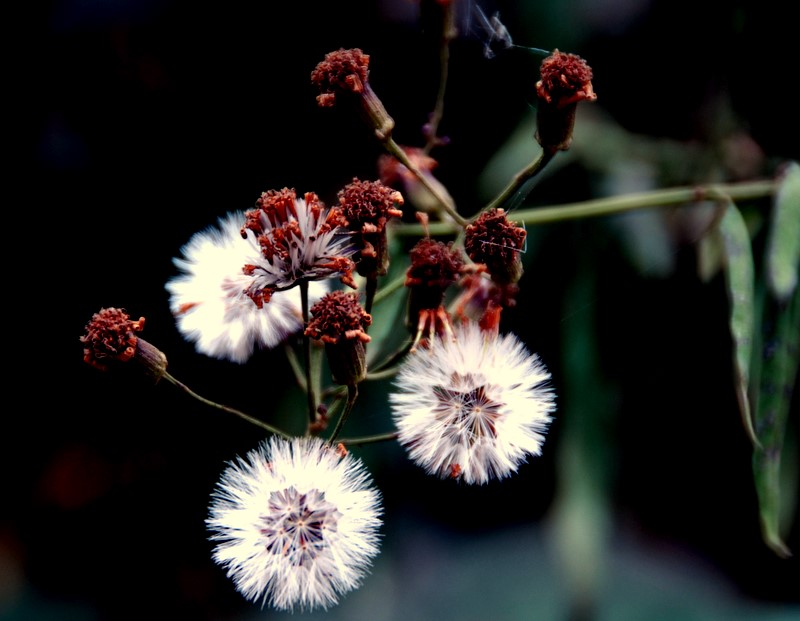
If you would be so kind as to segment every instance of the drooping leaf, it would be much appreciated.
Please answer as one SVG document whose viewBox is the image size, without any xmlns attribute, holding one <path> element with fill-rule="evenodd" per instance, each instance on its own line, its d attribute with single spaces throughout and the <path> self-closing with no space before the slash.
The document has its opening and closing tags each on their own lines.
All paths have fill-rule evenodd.
<svg viewBox="0 0 800 621">
<path fill-rule="evenodd" d="M 722 236 L 725 262 L 725 279 L 729 302 L 729 325 L 733 342 L 733 362 L 736 393 L 744 426 L 753 443 L 758 444 L 754 431 L 748 396 L 749 374 L 753 344 L 754 318 L 754 263 L 749 232 L 739 209 L 730 201 L 720 222 L 720 232 Z"/>
<path fill-rule="evenodd" d="M 697 248 L 697 267 L 698 275 L 702 282 L 707 283 L 718 273 L 721 268 L 723 260 L 723 244 L 721 234 L 716 227 L 699 240 Z"/>
<path fill-rule="evenodd" d="M 754 427 L 759 444 L 753 454 L 753 474 L 759 502 L 759 511 L 763 538 L 766 544 L 782 558 L 791 554 L 782 537 L 783 526 L 781 518 L 793 514 L 796 500 L 792 489 L 781 484 L 785 473 L 784 443 L 793 389 L 797 382 L 800 359 L 800 289 L 795 288 L 792 298 L 785 305 L 768 294 L 765 299 L 762 324 L 764 328 L 763 345 L 763 355 L 760 364 L 760 379 L 755 400 Z"/>
<path fill-rule="evenodd" d="M 780 185 L 775 196 L 767 241 L 766 274 L 770 291 L 780 302 L 784 302 L 790 298 L 797 285 L 800 262 L 800 164 L 792 161 L 782 173 Z"/>
</svg>

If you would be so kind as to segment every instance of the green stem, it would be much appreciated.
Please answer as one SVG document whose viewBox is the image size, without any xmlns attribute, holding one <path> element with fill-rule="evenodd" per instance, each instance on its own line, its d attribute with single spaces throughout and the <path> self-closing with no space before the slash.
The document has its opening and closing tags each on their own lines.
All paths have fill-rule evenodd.
<svg viewBox="0 0 800 621">
<path fill-rule="evenodd" d="M 182 390 L 190 396 L 206 405 L 235 415 L 250 423 L 259 427 L 271 433 L 290 440 L 292 436 L 276 428 L 237 409 L 214 402 L 201 396 L 167 372 L 162 376 L 168 381 Z"/>
<path fill-rule="evenodd" d="M 373 371 L 368 372 L 366 379 L 370 380 L 381 379 L 392 375 L 397 371 L 392 367 L 399 361 L 410 351 L 413 346 L 413 339 L 409 339 L 393 354 L 388 358 L 376 365 Z"/>
<path fill-rule="evenodd" d="M 392 365 L 373 372 L 369 372 L 364 380 L 373 381 L 385 379 L 394 376 L 398 371 L 398 365 Z"/>
<path fill-rule="evenodd" d="M 305 372 L 305 380 L 309 420 L 309 424 L 315 423 L 317 418 L 314 384 L 312 380 L 311 357 L 311 342 L 309 337 L 304 332 L 303 337 L 303 349 Z M 299 285 L 300 286 L 302 315 L 304 328 L 308 324 L 309 312 L 308 281 L 302 280 Z"/>
<path fill-rule="evenodd" d="M 611 215 L 641 209 L 695 203 L 710 200 L 730 199 L 735 202 L 772 196 L 778 187 L 778 182 L 771 180 L 758 180 L 738 183 L 679 187 L 591 200 L 560 205 L 540 207 L 515 211 L 513 215 L 514 221 L 532 225 L 546 224 L 576 219 Z M 401 235 L 443 235 L 458 232 L 461 228 L 446 222 L 433 222 L 424 227 L 418 224 L 401 224 L 395 227 L 394 233 Z"/>
<path fill-rule="evenodd" d="M 377 304 L 390 295 L 404 286 L 406 278 L 406 274 L 402 274 L 385 285 L 376 291 L 372 302 L 373 306 Z"/>
<path fill-rule="evenodd" d="M 502 206 L 521 190 L 526 183 L 540 173 L 553 158 L 557 152 L 553 150 L 544 150 L 537 159 L 515 175 L 507 187 L 490 202 L 482 211 L 488 211 Z M 524 195 L 519 197 L 520 203 L 525 197 Z"/>
<path fill-rule="evenodd" d="M 378 434 L 354 438 L 348 438 L 342 439 L 338 442 L 347 446 L 358 446 L 366 444 L 388 441 L 392 441 L 398 438 L 398 432 L 387 432 L 389 433 Z"/>
<path fill-rule="evenodd" d="M 449 71 L 450 43 L 457 35 L 455 24 L 455 8 L 453 2 L 447 2 L 442 5 L 443 13 L 443 26 L 439 52 L 440 74 L 439 84 L 435 106 L 430 115 L 427 130 L 427 141 L 423 150 L 427 155 L 431 149 L 439 144 L 438 133 L 438 128 L 443 116 L 444 102 Z"/>
<path fill-rule="evenodd" d="M 335 427 L 328 441 L 329 444 L 333 444 L 338 436 L 349 414 L 353 407 L 358 395 L 358 389 L 356 384 L 351 384 L 347 386 L 348 392 L 348 398 L 343 411 L 339 418 Z"/>
<path fill-rule="evenodd" d="M 307 391 L 307 387 L 305 373 L 298 359 L 295 351 L 291 345 L 287 343 L 285 346 L 285 351 L 287 359 L 292 369 L 298 384 L 303 391 Z"/>
<path fill-rule="evenodd" d="M 440 191 L 431 184 L 428 179 L 410 159 L 405 152 L 394 140 L 390 135 L 382 141 L 386 150 L 392 155 L 402 164 L 407 167 L 421 183 L 437 200 L 447 214 L 451 216 L 456 223 L 462 227 L 466 226 L 469 222 L 462 216 L 457 211 L 451 199 L 442 195 Z"/>
<path fill-rule="evenodd" d="M 377 277 L 375 274 L 371 274 L 366 278 L 365 293 L 365 312 L 369 314 L 371 313 L 377 289 Z"/>
</svg>

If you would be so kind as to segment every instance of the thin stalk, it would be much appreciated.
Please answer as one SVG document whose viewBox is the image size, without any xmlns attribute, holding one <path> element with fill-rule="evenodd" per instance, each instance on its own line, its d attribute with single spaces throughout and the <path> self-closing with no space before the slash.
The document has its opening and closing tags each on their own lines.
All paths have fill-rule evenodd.
<svg viewBox="0 0 800 621">
<path fill-rule="evenodd" d="M 444 102 L 449 73 L 450 43 L 457 35 L 455 24 L 455 3 L 445 1 L 442 5 L 443 15 L 443 24 L 439 50 L 440 75 L 437 96 L 435 106 L 430 115 L 426 130 L 427 134 L 427 141 L 422 151 L 427 154 L 440 143 L 438 136 L 438 128 L 443 116 Z"/>
<path fill-rule="evenodd" d="M 519 192 L 528 181 L 532 179 L 543 170 L 556 154 L 556 151 L 549 149 L 543 151 L 538 158 L 516 174 L 512 179 L 508 186 L 489 203 L 482 211 L 488 211 L 502 206 Z M 519 197 L 519 202 L 525 199 L 525 195 Z"/>
<path fill-rule="evenodd" d="M 186 394 L 208 406 L 233 414 L 244 420 L 269 432 L 290 440 L 292 436 L 283 431 L 249 415 L 237 409 L 214 402 L 201 396 L 167 372 L 165 372 L 163 378 L 184 391 Z"/>
<path fill-rule="evenodd" d="M 431 184 L 427 178 L 420 170 L 410 159 L 405 152 L 394 140 L 390 135 L 382 141 L 386 150 L 398 160 L 402 164 L 407 167 L 422 184 L 438 201 L 446 213 L 452 217 L 454 221 L 462 227 L 467 225 L 470 222 L 458 213 L 451 199 L 442 195 L 440 191 Z"/>
<path fill-rule="evenodd" d="M 373 372 L 369 372 L 364 380 L 370 381 L 374 381 L 388 378 L 394 376 L 398 372 L 399 368 L 396 364 Z"/>
<path fill-rule="evenodd" d="M 303 340 L 303 347 L 305 374 L 306 391 L 308 408 L 309 424 L 315 423 L 317 417 L 314 384 L 312 380 L 311 357 L 311 345 L 310 338 L 304 333 L 302 338 Z M 302 280 L 299 285 L 300 286 L 302 315 L 304 328 L 308 324 L 309 312 L 308 281 Z"/>
<path fill-rule="evenodd" d="M 377 289 L 377 277 L 375 274 L 371 274 L 366 277 L 365 292 L 365 310 L 368 314 L 372 312 L 372 308 Z"/>
<path fill-rule="evenodd" d="M 285 351 L 287 359 L 292 369 L 298 384 L 303 391 L 307 390 L 306 378 L 304 370 L 293 347 L 288 342 L 285 346 Z"/>
<path fill-rule="evenodd" d="M 688 204 L 711 200 L 729 199 L 735 202 L 772 196 L 778 187 L 778 182 L 771 180 L 759 180 L 754 181 L 702 186 L 689 186 L 643 192 L 566 204 L 540 207 L 515 211 L 512 220 L 529 225 L 539 225 L 583 218 L 607 216 L 639 209 Z M 462 230 L 451 223 L 443 222 L 434 222 L 424 226 L 417 224 L 400 224 L 394 228 L 394 234 L 405 235 L 438 235 L 451 234 Z"/>
<path fill-rule="evenodd" d="M 368 372 L 366 379 L 370 380 L 379 379 L 389 376 L 394 373 L 387 373 L 387 369 L 391 368 L 407 354 L 412 349 L 414 342 L 412 338 L 406 342 L 388 358 L 375 366 L 373 371 Z"/>
<path fill-rule="evenodd" d="M 340 443 L 346 446 L 359 446 L 367 444 L 388 441 L 392 441 L 398 438 L 398 432 L 388 432 L 386 433 L 354 438 L 347 438 L 339 440 Z"/>
<path fill-rule="evenodd" d="M 333 444 L 338 436 L 349 414 L 353 407 L 358 395 L 358 389 L 356 384 L 351 384 L 347 386 L 348 390 L 348 398 L 344 408 L 328 441 L 329 444 Z"/>
<path fill-rule="evenodd" d="M 390 295 L 404 286 L 406 278 L 406 274 L 402 274 L 385 285 L 378 290 L 376 292 L 373 299 L 373 306 L 377 304 Z"/>
</svg>

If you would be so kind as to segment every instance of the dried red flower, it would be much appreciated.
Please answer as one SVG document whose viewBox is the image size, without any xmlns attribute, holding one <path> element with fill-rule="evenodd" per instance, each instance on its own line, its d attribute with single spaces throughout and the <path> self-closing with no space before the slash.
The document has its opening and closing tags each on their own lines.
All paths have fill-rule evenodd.
<svg viewBox="0 0 800 621">
<path fill-rule="evenodd" d="M 306 335 L 329 344 L 355 339 L 365 342 L 369 342 L 370 338 L 366 333 L 366 329 L 372 323 L 372 317 L 361 306 L 358 300 L 358 294 L 354 292 L 334 291 L 328 293 L 313 305 L 310 312 L 312 317 L 305 331 Z"/>
<path fill-rule="evenodd" d="M 325 55 L 324 60 L 317 64 L 311 75 L 311 83 L 321 91 L 316 99 L 319 107 L 332 107 L 337 102 L 337 96 L 354 97 L 359 101 L 362 114 L 366 121 L 373 129 L 377 138 L 382 141 L 388 140 L 394 127 L 394 121 L 389 115 L 382 103 L 372 89 L 368 81 L 370 57 L 357 48 L 349 49 L 341 48 Z"/>
<path fill-rule="evenodd" d="M 344 385 L 354 385 L 363 380 L 366 375 L 366 355 L 365 344 L 371 340 L 366 331 L 373 319 L 359 304 L 357 293 L 349 293 L 342 291 L 335 291 L 327 294 L 311 308 L 311 318 L 305 331 L 306 336 L 322 341 L 325 345 L 326 354 L 334 382 Z"/>
<path fill-rule="evenodd" d="M 311 75 L 311 82 L 322 92 L 317 97 L 317 102 L 322 107 L 332 107 L 335 103 L 337 93 L 347 92 L 361 95 L 368 80 L 370 56 L 358 48 L 350 49 L 341 48 L 325 55 L 324 60 L 317 64 Z"/>
<path fill-rule="evenodd" d="M 465 249 L 469 257 L 477 263 L 484 265 L 494 281 L 500 284 L 516 283 L 522 275 L 522 268 L 520 256 L 526 235 L 525 229 L 509 221 L 502 207 L 482 212 L 477 219 L 466 227 Z"/>
<path fill-rule="evenodd" d="M 348 229 L 356 233 L 352 241 L 359 249 L 358 258 L 356 262 L 357 272 L 363 276 L 386 274 L 389 262 L 386 232 L 386 224 L 391 217 L 402 217 L 403 212 L 395 206 L 402 206 L 404 202 L 402 194 L 378 181 L 364 181 L 354 178 L 352 182 L 344 187 L 338 194 L 339 204 Z"/>
<path fill-rule="evenodd" d="M 134 360 L 142 365 L 146 373 L 158 381 L 166 371 L 167 361 L 163 353 L 136 335 L 144 329 L 145 318 L 141 317 L 135 321 L 131 320 L 129 314 L 122 309 L 111 307 L 105 308 L 94 314 L 85 328 L 85 334 L 79 338 L 84 347 L 84 361 L 99 370 L 106 371 L 112 362 L 127 362 Z"/>
<path fill-rule="evenodd" d="M 544 149 L 555 151 L 568 149 L 571 143 L 577 104 L 582 101 L 595 101 L 597 97 L 593 90 L 592 82 L 593 72 L 589 65 L 578 55 L 561 52 L 557 49 L 542 62 L 540 69 L 540 80 L 535 84 L 539 102 L 537 113 L 537 140 Z"/>
<path fill-rule="evenodd" d="M 328 209 L 314 192 L 306 192 L 299 200 L 294 189 L 264 191 L 256 202 L 255 209 L 246 212 L 246 219 L 241 231 L 243 238 L 254 235 L 261 255 L 253 262 L 243 266 L 243 273 L 254 276 L 253 283 L 245 293 L 260 307 L 269 301 L 273 292 L 289 289 L 301 281 L 322 280 L 338 274 L 342 283 L 353 288 L 357 287 L 351 275 L 356 266 L 350 256 L 354 252 L 346 226 L 347 222 L 339 206 Z"/>
</svg>

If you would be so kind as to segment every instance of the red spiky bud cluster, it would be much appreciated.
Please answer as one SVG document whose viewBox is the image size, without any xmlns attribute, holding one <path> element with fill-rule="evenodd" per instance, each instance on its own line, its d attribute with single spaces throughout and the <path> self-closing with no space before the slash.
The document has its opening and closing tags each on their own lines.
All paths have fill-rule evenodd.
<svg viewBox="0 0 800 621">
<path fill-rule="evenodd" d="M 312 306 L 311 311 L 312 317 L 304 333 L 310 337 L 322 341 L 327 344 L 356 339 L 365 342 L 369 342 L 370 338 L 365 331 L 372 322 L 372 317 L 361 306 L 358 300 L 358 294 L 354 292 L 350 293 L 343 291 L 334 291 L 328 293 Z"/>
<path fill-rule="evenodd" d="M 145 318 L 141 317 L 135 322 L 124 309 L 107 307 L 94 314 L 85 328 L 85 334 L 79 339 L 84 346 L 84 361 L 99 370 L 106 371 L 111 363 L 135 361 L 149 377 L 157 381 L 166 373 L 167 363 L 166 356 L 156 348 L 136 335 L 144 329 Z"/>
<path fill-rule="evenodd" d="M 355 385 L 365 379 L 367 370 L 365 345 L 371 340 L 366 331 L 373 318 L 359 305 L 358 294 L 341 291 L 335 291 L 327 294 L 311 308 L 312 317 L 305 331 L 305 335 L 324 342 L 328 362 L 334 382 L 343 385 Z"/>
<path fill-rule="evenodd" d="M 253 283 L 245 292 L 259 308 L 269 301 L 273 292 L 285 290 L 294 286 L 302 280 L 320 280 L 339 274 L 341 282 L 353 288 L 357 287 L 351 273 L 356 265 L 350 257 L 352 253 L 346 228 L 347 221 L 339 207 L 326 208 L 315 193 L 309 191 L 299 200 L 294 189 L 284 188 L 263 192 L 256 202 L 255 209 L 247 211 L 241 233 L 245 239 L 252 232 L 261 251 L 261 258 L 256 262 L 243 265 L 243 273 L 254 278 Z"/>
<path fill-rule="evenodd" d="M 516 283 L 522 275 L 522 268 L 520 256 L 526 235 L 525 229 L 509 221 L 502 207 L 482 212 L 475 221 L 466 227 L 465 249 L 469 257 L 477 263 L 485 265 L 493 280 L 501 284 Z"/>
<path fill-rule="evenodd" d="M 335 105 L 337 93 L 344 93 L 362 94 L 368 80 L 370 55 L 365 54 L 360 48 L 347 49 L 341 48 L 325 55 L 324 60 L 317 64 L 311 75 L 311 81 L 321 92 L 317 97 L 318 106 L 329 107 Z"/>
<path fill-rule="evenodd" d="M 357 271 L 361 276 L 378 275 L 386 275 L 389 262 L 386 232 L 386 225 L 391 217 L 402 217 L 403 212 L 395 206 L 402 206 L 404 202 L 402 194 L 378 181 L 364 181 L 354 178 L 352 182 L 343 188 L 338 194 L 338 198 L 342 213 L 347 222 L 346 227 L 355 233 L 354 242 L 359 248 L 359 257 L 357 261 Z"/>
<path fill-rule="evenodd" d="M 540 78 L 536 85 L 539 104 L 537 111 L 537 126 L 536 139 L 544 149 L 551 151 L 567 150 L 571 144 L 577 104 L 582 101 L 595 101 L 597 97 L 593 90 L 592 82 L 593 72 L 585 60 L 576 54 L 562 53 L 557 49 L 541 63 Z"/>
<path fill-rule="evenodd" d="M 134 357 L 138 338 L 135 333 L 143 330 L 146 318 L 142 317 L 137 321 L 133 321 L 125 310 L 110 307 L 101 309 L 98 313 L 93 314 L 91 321 L 85 327 L 86 333 L 79 339 L 84 345 L 84 361 L 92 366 L 101 370 L 106 370 L 108 362 L 112 360 L 126 362 Z"/>
</svg>

